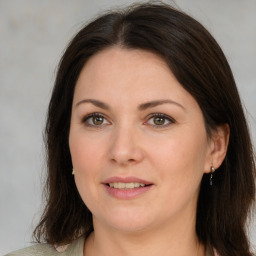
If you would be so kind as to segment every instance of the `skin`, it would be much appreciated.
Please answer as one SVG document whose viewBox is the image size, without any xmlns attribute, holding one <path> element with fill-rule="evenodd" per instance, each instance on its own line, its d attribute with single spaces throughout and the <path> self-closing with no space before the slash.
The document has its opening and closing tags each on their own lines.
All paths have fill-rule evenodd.
<svg viewBox="0 0 256 256">
<path fill-rule="evenodd" d="M 139 50 L 123 49 L 116 46 L 102 51 L 91 57 L 82 70 L 75 88 L 72 110 L 69 141 L 73 165 L 75 170 L 75 183 L 84 202 L 93 214 L 94 231 L 86 241 L 84 249 L 84 255 L 173 255 L 177 256 L 198 255 L 205 255 L 205 247 L 197 241 L 195 227 L 196 207 L 200 184 L 203 174 L 209 172 L 212 165 L 217 169 L 224 159 L 228 142 L 228 130 L 226 126 L 218 127 L 211 137 L 207 136 L 202 112 L 196 101 L 178 82 L 162 58 L 150 52 Z M 113 176 L 124 177 L 131 176 L 146 180 L 153 184 L 148 191 L 132 199 L 124 200 L 115 198 L 108 193 L 102 182 Z M 100 113 L 99 120 L 87 116 L 93 113 Z M 160 104 L 150 104 L 141 106 L 143 103 L 165 100 Z M 151 116 L 156 113 L 167 115 L 158 119 Z M 100 101 L 105 105 L 95 104 L 87 99 Z M 103 108 L 106 104 L 108 109 Z"/>
</svg>

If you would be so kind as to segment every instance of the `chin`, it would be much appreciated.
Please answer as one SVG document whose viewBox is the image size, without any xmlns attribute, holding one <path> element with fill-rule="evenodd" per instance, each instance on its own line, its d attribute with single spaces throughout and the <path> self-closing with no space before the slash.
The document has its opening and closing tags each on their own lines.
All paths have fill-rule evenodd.
<svg viewBox="0 0 256 256">
<path fill-rule="evenodd" d="M 144 230 L 151 226 L 153 223 L 152 216 L 145 215 L 145 211 L 141 214 L 137 212 L 131 211 L 119 211 L 114 213 L 113 212 L 108 215 L 105 215 L 103 220 L 102 218 L 102 220 L 105 224 L 111 228 L 112 228 L 121 232 L 128 232 L 126 233 L 135 232 L 139 232 Z M 96 218 L 94 218 L 94 223 L 96 220 Z"/>
<path fill-rule="evenodd" d="M 146 230 L 150 227 L 150 225 L 149 223 L 141 222 L 127 221 L 127 220 L 120 223 L 118 222 L 113 223 L 112 228 L 120 232 L 127 233 L 138 233 L 142 232 Z"/>
</svg>

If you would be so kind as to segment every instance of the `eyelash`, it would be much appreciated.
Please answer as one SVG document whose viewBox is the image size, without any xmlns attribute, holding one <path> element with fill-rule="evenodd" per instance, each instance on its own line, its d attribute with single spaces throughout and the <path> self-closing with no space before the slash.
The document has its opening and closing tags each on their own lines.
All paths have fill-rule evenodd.
<svg viewBox="0 0 256 256">
<path fill-rule="evenodd" d="M 145 124 L 151 120 L 153 118 L 162 118 L 165 122 L 166 120 L 170 123 L 166 124 L 160 125 L 153 124 L 149 124 L 150 126 L 154 126 L 156 128 L 163 128 L 168 126 L 176 122 L 175 121 L 175 120 L 169 116 L 161 113 L 156 113 L 152 114 L 148 117 L 146 122 L 143 124 Z M 94 124 L 89 124 L 88 121 L 91 118 L 96 118 L 94 117 L 102 118 L 104 123 L 104 120 L 106 120 L 106 117 L 103 115 L 99 113 L 93 113 L 86 116 L 82 119 L 82 123 L 89 127 L 100 128 L 104 125 L 107 125 L 105 124 L 96 125 Z"/>
<path fill-rule="evenodd" d="M 175 121 L 175 120 L 169 116 L 165 114 L 161 113 L 154 113 L 152 114 L 151 114 L 147 120 L 147 123 L 150 119 L 155 118 L 163 118 L 166 122 L 166 120 L 170 123 L 161 125 L 152 124 L 151 126 L 154 126 L 156 128 L 164 128 L 176 122 Z"/>
<path fill-rule="evenodd" d="M 104 123 L 104 120 L 106 120 L 106 117 L 103 115 L 99 113 L 93 113 L 91 114 L 90 114 L 86 116 L 82 119 L 82 124 L 83 122 L 86 126 L 91 127 L 97 128 L 101 128 L 104 124 L 98 125 L 93 124 L 89 124 L 88 121 L 91 118 L 96 118 L 94 117 L 102 118 Z"/>
</svg>

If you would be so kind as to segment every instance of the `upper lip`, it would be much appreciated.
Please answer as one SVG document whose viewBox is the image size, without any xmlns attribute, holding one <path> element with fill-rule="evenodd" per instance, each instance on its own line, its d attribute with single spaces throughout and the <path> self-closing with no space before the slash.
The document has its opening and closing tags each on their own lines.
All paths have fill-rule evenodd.
<svg viewBox="0 0 256 256">
<path fill-rule="evenodd" d="M 116 176 L 108 178 L 102 182 L 105 184 L 114 183 L 141 183 L 147 185 L 152 185 L 153 183 L 149 181 L 145 180 L 135 177 L 130 176 L 128 177 L 121 177 Z"/>
</svg>

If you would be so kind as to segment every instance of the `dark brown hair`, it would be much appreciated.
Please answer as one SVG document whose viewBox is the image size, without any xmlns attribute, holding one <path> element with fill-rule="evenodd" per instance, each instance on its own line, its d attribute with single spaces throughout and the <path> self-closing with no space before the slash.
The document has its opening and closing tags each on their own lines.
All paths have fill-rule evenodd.
<svg viewBox="0 0 256 256">
<path fill-rule="evenodd" d="M 68 46 L 60 62 L 49 108 L 45 134 L 47 154 L 48 172 L 46 187 L 46 207 L 40 222 L 33 233 L 38 241 L 46 241 L 50 243 L 69 243 L 81 234 L 87 236 L 93 230 L 92 215 L 80 197 L 75 185 L 72 175 L 72 165 L 68 142 L 72 102 L 75 85 L 81 70 L 91 56 L 108 47 L 117 46 L 129 49 L 142 49 L 156 53 L 164 59 L 179 82 L 196 100 L 200 106 L 203 113 L 208 135 L 219 125 L 227 123 L 230 128 L 230 140 L 226 156 L 222 164 L 215 174 L 213 186 L 209 187 L 209 175 L 205 174 L 202 179 L 197 210 L 196 230 L 199 241 L 206 245 L 211 245 L 223 256 L 251 256 L 249 243 L 246 233 L 246 221 L 255 197 L 255 165 L 252 145 L 242 106 L 230 67 L 219 45 L 204 27 L 194 19 L 166 4 L 147 3 L 134 6 L 102 15 L 81 29 Z"/>
</svg>

